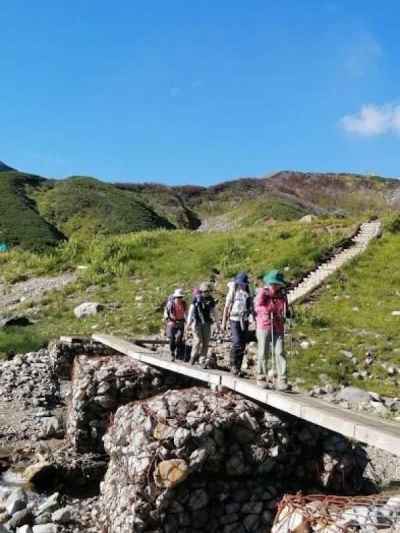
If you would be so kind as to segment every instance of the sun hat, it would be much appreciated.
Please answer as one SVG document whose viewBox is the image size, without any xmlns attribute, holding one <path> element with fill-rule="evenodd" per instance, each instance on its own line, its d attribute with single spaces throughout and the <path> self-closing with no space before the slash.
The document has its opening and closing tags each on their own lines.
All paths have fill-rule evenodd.
<svg viewBox="0 0 400 533">
<path fill-rule="evenodd" d="M 173 296 L 173 298 L 183 298 L 184 296 L 184 292 L 182 288 L 178 288 L 174 291 Z"/>
<path fill-rule="evenodd" d="M 238 284 L 248 284 L 249 280 L 248 274 L 244 272 L 241 272 L 237 274 L 234 281 Z"/>
<path fill-rule="evenodd" d="M 274 284 L 279 285 L 286 285 L 286 281 L 284 279 L 283 275 L 280 271 L 276 270 L 271 270 L 263 276 L 263 281 L 265 285 L 270 285 Z"/>
</svg>

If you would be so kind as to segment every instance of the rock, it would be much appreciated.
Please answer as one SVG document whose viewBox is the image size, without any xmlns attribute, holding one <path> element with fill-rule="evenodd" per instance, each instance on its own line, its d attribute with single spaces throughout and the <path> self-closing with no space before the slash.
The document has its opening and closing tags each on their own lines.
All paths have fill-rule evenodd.
<svg viewBox="0 0 400 533">
<path fill-rule="evenodd" d="M 57 525 L 52 523 L 47 523 L 49 524 L 34 525 L 33 528 L 33 533 L 58 533 L 58 527 Z"/>
<path fill-rule="evenodd" d="M 26 494 L 24 490 L 19 488 L 13 490 L 11 494 L 7 498 L 5 507 L 9 515 L 11 516 L 15 513 L 25 508 L 27 504 L 28 499 Z"/>
<path fill-rule="evenodd" d="M 59 493 L 55 492 L 44 501 L 38 508 L 36 514 L 38 516 L 47 512 L 50 512 L 54 510 L 58 505 Z"/>
<path fill-rule="evenodd" d="M 30 510 L 26 508 L 22 509 L 22 510 L 15 512 L 7 523 L 7 526 L 12 529 L 14 529 L 17 527 L 22 526 L 29 523 L 30 522 L 32 518 L 32 514 Z"/>
<path fill-rule="evenodd" d="M 71 522 L 73 515 L 73 509 L 69 506 L 67 506 L 54 511 L 51 517 L 52 521 L 55 522 L 65 524 Z"/>
<path fill-rule="evenodd" d="M 309 348 L 310 346 L 310 342 L 309 342 L 305 340 L 304 340 L 300 342 L 300 347 L 305 350 Z"/>
<path fill-rule="evenodd" d="M 29 483 L 35 483 L 36 479 L 40 478 L 44 475 L 46 475 L 53 472 L 54 466 L 47 462 L 39 462 L 28 466 L 24 469 L 23 475 L 24 479 Z"/>
<path fill-rule="evenodd" d="M 156 484 L 161 487 L 172 488 L 174 487 L 186 479 L 189 474 L 189 469 L 187 464 L 184 460 L 175 459 L 171 460 L 163 461 L 157 466 L 154 476 Z"/>
<path fill-rule="evenodd" d="M 22 527 L 18 527 L 16 531 L 16 533 L 33 533 L 30 525 L 23 525 Z M 1 527 L 0 529 L 0 533 L 2 533 Z"/>
<path fill-rule="evenodd" d="M 300 218 L 299 221 L 300 223 L 304 223 L 309 224 L 317 220 L 317 217 L 315 215 L 309 214 L 310 215 L 306 215 Z"/>
<path fill-rule="evenodd" d="M 351 351 L 345 350 L 340 350 L 340 354 L 341 352 L 346 358 L 351 359 L 353 358 L 353 353 Z"/>
<path fill-rule="evenodd" d="M 174 445 L 178 448 L 180 448 L 185 445 L 185 444 L 190 437 L 190 431 L 184 428 L 179 427 L 175 432 L 174 437 Z"/>
<path fill-rule="evenodd" d="M 105 308 L 102 304 L 95 302 L 85 302 L 74 308 L 74 313 L 76 317 L 76 318 L 80 319 L 95 315 L 97 314 Z"/>
<path fill-rule="evenodd" d="M 18 316 L 4 317 L 0 317 L 0 329 L 2 329 L 8 327 L 14 327 L 16 326 L 23 327 L 27 326 L 32 325 L 32 322 L 28 317 L 20 315 Z"/>
<path fill-rule="evenodd" d="M 346 401 L 350 403 L 354 403 L 367 402 L 370 400 L 370 394 L 366 391 L 356 387 L 348 386 L 350 387 L 345 387 L 336 394 L 336 399 L 340 401 Z"/>
<path fill-rule="evenodd" d="M 43 419 L 43 426 L 41 436 L 41 438 L 46 439 L 62 437 L 64 433 L 62 421 L 56 416 L 48 417 Z"/>
</svg>

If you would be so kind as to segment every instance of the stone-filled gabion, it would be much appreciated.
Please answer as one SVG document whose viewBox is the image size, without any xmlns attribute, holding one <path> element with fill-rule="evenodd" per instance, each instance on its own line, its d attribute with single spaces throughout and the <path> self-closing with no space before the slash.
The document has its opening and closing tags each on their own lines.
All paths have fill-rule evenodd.
<svg viewBox="0 0 400 533">
<path fill-rule="evenodd" d="M 57 405 L 60 400 L 60 395 L 59 382 L 57 377 L 52 371 L 50 363 L 50 358 L 48 350 L 42 349 L 37 352 L 33 352 L 17 355 L 11 360 L 1 364 L 0 377 L 0 399 L 3 401 L 19 401 L 23 405 L 27 405 L 35 407 L 47 407 Z"/>
<path fill-rule="evenodd" d="M 68 340 L 64 338 L 51 341 L 48 347 L 50 359 L 50 364 L 53 371 L 60 379 L 69 380 L 71 379 L 71 373 L 75 356 L 83 354 L 99 356 L 115 354 L 116 352 L 110 348 L 100 343 L 94 341 L 89 338 L 81 337 L 72 337 Z"/>
<path fill-rule="evenodd" d="M 72 374 L 72 381 L 71 398 L 68 410 L 67 421 L 67 434 L 69 443 L 79 452 L 104 452 L 102 439 L 111 416 L 118 407 L 132 401 L 147 398 L 155 395 L 172 387 L 178 387 L 177 379 L 182 387 L 189 383 L 183 378 L 140 363 L 122 355 L 116 355 L 100 357 L 81 355 L 75 357 Z"/>
<path fill-rule="evenodd" d="M 352 445 L 343 438 L 288 416 L 278 416 L 232 393 L 219 393 L 195 387 L 178 391 L 172 390 L 146 401 L 136 402 L 119 408 L 104 439 L 106 452 L 111 456 L 107 472 L 101 487 L 100 526 L 108 533 L 123 533 L 136 532 L 189 533 L 195 531 L 238 533 L 269 531 L 278 497 L 284 488 L 299 489 L 307 485 L 321 489 L 345 484 L 347 489 L 359 481 L 361 472 Z"/>
</svg>

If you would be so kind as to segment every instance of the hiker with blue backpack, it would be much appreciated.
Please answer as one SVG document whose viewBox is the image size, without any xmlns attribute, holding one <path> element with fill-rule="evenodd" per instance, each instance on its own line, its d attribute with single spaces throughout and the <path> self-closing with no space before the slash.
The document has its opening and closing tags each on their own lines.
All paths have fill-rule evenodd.
<svg viewBox="0 0 400 533">
<path fill-rule="evenodd" d="M 257 384 L 265 388 L 270 385 L 281 391 L 286 391 L 290 388 L 287 382 L 287 365 L 284 344 L 285 320 L 290 317 L 290 313 L 285 289 L 286 283 L 281 272 L 276 270 L 272 270 L 263 276 L 263 287 L 259 289 L 256 297 L 255 304 L 257 330 L 256 330 L 258 346 L 257 359 Z M 271 363 L 271 373 L 268 372 L 268 366 L 269 358 Z M 269 376 L 272 378 L 268 384 Z"/>
<path fill-rule="evenodd" d="M 187 305 L 184 299 L 184 290 L 178 287 L 168 299 L 164 311 L 164 318 L 166 322 L 166 334 L 169 340 L 170 354 L 171 360 L 179 359 L 184 360 L 185 354 L 185 343 L 184 339 L 185 329 L 185 323 L 187 316 Z"/>
<path fill-rule="evenodd" d="M 228 283 L 228 292 L 223 313 L 222 330 L 225 331 L 229 322 L 231 334 L 231 340 L 232 344 L 230 354 L 230 370 L 235 376 L 240 374 L 244 355 L 249 338 L 249 321 L 254 319 L 254 312 L 253 297 L 251 293 L 248 274 L 242 271 L 236 276 L 232 282 Z"/>
</svg>

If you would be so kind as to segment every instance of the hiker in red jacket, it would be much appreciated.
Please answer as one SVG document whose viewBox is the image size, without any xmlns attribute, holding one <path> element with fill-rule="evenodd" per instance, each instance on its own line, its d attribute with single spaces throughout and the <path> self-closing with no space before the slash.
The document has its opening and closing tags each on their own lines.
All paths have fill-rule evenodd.
<svg viewBox="0 0 400 533">
<path fill-rule="evenodd" d="M 183 289 L 179 288 L 174 291 L 174 293 L 168 299 L 164 312 L 164 318 L 166 321 L 166 334 L 169 340 L 170 350 L 170 355 L 172 362 L 176 359 L 184 359 L 185 351 L 184 335 L 185 331 L 185 323 L 187 315 L 187 305 L 184 299 L 184 294 Z"/>
<path fill-rule="evenodd" d="M 258 352 L 257 357 L 257 383 L 263 387 L 267 387 L 268 372 L 268 362 L 269 354 L 271 354 L 271 364 L 274 384 L 278 390 L 285 391 L 289 389 L 287 382 L 287 364 L 284 349 L 284 335 L 285 321 L 288 316 L 288 303 L 284 288 L 286 284 L 282 274 L 276 270 L 272 270 L 263 277 L 264 287 L 259 290 L 256 297 L 255 305 L 257 329 Z"/>
</svg>

